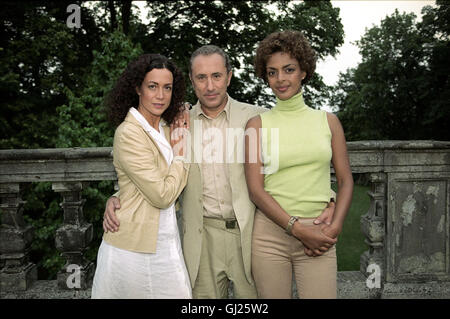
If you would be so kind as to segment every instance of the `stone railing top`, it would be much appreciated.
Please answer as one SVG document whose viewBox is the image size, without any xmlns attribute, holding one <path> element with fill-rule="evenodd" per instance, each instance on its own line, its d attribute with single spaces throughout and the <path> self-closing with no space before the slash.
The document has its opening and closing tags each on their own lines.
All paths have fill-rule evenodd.
<svg viewBox="0 0 450 319">
<path fill-rule="evenodd" d="M 75 147 L 71 148 L 32 149 L 6 149 L 0 150 L 0 160 L 12 160 L 19 159 L 23 160 L 44 159 L 65 159 L 88 158 L 105 157 L 112 156 L 112 147 L 92 147 L 88 148 Z M 450 149 L 450 141 L 418 140 L 403 141 L 399 140 L 369 140 L 365 141 L 359 141 L 347 142 L 347 146 L 349 150 L 378 150 L 387 149 L 385 150 L 398 149 Z"/>
<path fill-rule="evenodd" d="M 113 180 L 117 179 L 112 160 L 112 147 L 94 147 L 90 148 L 66 148 L 44 149 L 16 149 L 0 150 L 0 183 L 36 182 L 41 181 L 68 182 L 80 181 Z M 415 140 L 407 141 L 356 141 L 347 143 L 352 171 L 356 173 L 434 171 L 439 172 L 450 171 L 450 141 Z"/>
<path fill-rule="evenodd" d="M 395 140 L 369 140 L 365 141 L 361 141 L 347 142 L 348 151 L 349 150 L 406 150 L 415 149 L 419 150 L 430 149 L 450 149 L 450 141 L 419 140 L 411 140 L 407 141 Z"/>
<path fill-rule="evenodd" d="M 46 159 L 50 160 L 73 159 L 80 159 L 95 158 L 112 157 L 112 147 L 100 147 L 82 148 L 77 147 L 73 148 L 64 148 L 42 149 L 12 149 L 0 150 L 0 160 L 35 160 Z"/>
<path fill-rule="evenodd" d="M 72 148 L 62 148 L 40 149 L 6 149 L 0 150 L 0 160 L 34 160 L 47 159 L 51 160 L 72 159 L 83 159 L 105 157 L 112 157 L 112 147 L 95 147 L 85 148 L 76 147 Z M 367 150 L 408 150 L 415 149 L 419 150 L 432 149 L 450 149 L 450 141 L 418 140 L 403 141 L 399 140 L 369 140 L 365 141 L 359 141 L 347 142 L 348 151 Z"/>
<path fill-rule="evenodd" d="M 0 183 L 41 182 L 47 181 L 58 182 L 92 181 L 109 180 L 115 180 L 117 179 L 112 160 L 112 147 L 93 147 L 91 148 L 66 148 L 44 149 L 20 149 L 0 150 Z"/>
</svg>

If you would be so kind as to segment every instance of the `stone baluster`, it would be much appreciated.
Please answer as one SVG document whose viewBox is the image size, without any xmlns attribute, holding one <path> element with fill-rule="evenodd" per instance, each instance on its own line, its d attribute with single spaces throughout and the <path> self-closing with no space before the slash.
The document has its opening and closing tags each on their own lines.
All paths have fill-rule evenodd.
<svg viewBox="0 0 450 319">
<path fill-rule="evenodd" d="M 366 238 L 365 243 L 369 246 L 369 250 L 362 254 L 360 260 L 360 270 L 366 277 L 372 275 L 375 271 L 380 276 L 378 281 L 381 286 L 372 288 L 381 288 L 385 279 L 386 263 L 385 253 L 386 219 L 386 207 L 387 203 L 386 194 L 386 173 L 372 173 L 368 176 L 371 183 L 371 191 L 368 192 L 371 202 L 368 212 L 361 217 L 361 230 Z"/>
<path fill-rule="evenodd" d="M 93 263 L 86 260 L 84 255 L 93 237 L 93 229 L 92 224 L 85 222 L 83 214 L 83 207 L 85 200 L 81 198 L 81 192 L 83 188 L 83 183 L 79 182 L 53 182 L 52 189 L 56 192 L 61 193 L 64 201 L 60 204 L 64 211 L 64 220 L 63 224 L 56 232 L 55 240 L 56 244 L 56 248 L 60 251 L 62 256 L 66 259 L 66 263 L 57 275 L 58 285 L 60 289 L 86 289 L 91 287 L 93 275 L 94 267 Z"/>
<path fill-rule="evenodd" d="M 28 289 L 37 278 L 37 266 L 29 261 L 29 255 L 30 247 L 33 237 L 33 227 L 25 223 L 22 215 L 24 202 L 21 198 L 21 188 L 19 183 L 2 183 L 0 186 L 0 197 L 1 203 L 0 207 L 2 211 L 1 217 L 0 234 L 0 291 L 23 291 Z"/>
</svg>

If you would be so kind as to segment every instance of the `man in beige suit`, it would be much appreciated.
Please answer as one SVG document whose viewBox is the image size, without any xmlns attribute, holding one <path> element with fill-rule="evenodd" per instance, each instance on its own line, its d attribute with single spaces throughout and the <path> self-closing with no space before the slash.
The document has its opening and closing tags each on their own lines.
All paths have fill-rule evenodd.
<svg viewBox="0 0 450 319">
<path fill-rule="evenodd" d="M 235 298 L 256 298 L 257 296 L 251 273 L 251 238 L 255 208 L 249 197 L 244 174 L 243 157 L 239 156 L 243 148 L 243 131 L 249 118 L 266 111 L 266 109 L 239 102 L 231 98 L 227 93 L 227 88 L 230 83 L 232 72 L 229 58 L 223 50 L 215 46 L 209 45 L 197 49 L 192 55 L 190 61 L 190 79 L 199 101 L 190 111 L 190 128 L 192 145 L 191 164 L 187 184 L 180 198 L 182 213 L 182 240 L 183 252 L 192 285 L 194 298 L 227 298 L 229 282 L 233 283 Z M 113 198 L 108 200 L 105 214 L 104 229 L 112 231 L 118 227 L 114 219 L 114 206 L 118 206 L 118 200 Z"/>
</svg>

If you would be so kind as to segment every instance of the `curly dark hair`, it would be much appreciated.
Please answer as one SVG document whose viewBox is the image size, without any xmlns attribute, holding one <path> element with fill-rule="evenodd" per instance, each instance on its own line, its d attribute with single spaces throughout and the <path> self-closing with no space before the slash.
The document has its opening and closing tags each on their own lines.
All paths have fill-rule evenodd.
<svg viewBox="0 0 450 319">
<path fill-rule="evenodd" d="M 144 54 L 128 64 L 126 68 L 117 81 L 107 97 L 105 103 L 108 113 L 109 120 L 116 126 L 122 123 L 131 107 L 137 107 L 139 103 L 139 99 L 136 91 L 136 87 L 140 87 L 147 73 L 154 69 L 167 69 L 173 74 L 173 87 L 171 101 L 168 108 L 164 112 L 161 117 L 170 125 L 178 113 L 184 110 L 183 103 L 186 91 L 185 81 L 182 73 L 175 64 L 166 57 L 159 54 Z"/>
<path fill-rule="evenodd" d="M 265 39 L 260 42 L 256 52 L 256 56 L 254 62 L 257 76 L 263 79 L 267 83 L 266 65 L 268 60 L 271 55 L 277 52 L 283 52 L 288 53 L 297 60 L 300 66 L 301 70 L 306 72 L 306 76 L 302 81 L 302 85 L 307 83 L 313 75 L 316 67 L 317 56 L 315 51 L 313 50 L 305 36 L 300 31 L 290 30 L 286 30 L 284 31 L 280 31 L 269 34 Z"/>
</svg>

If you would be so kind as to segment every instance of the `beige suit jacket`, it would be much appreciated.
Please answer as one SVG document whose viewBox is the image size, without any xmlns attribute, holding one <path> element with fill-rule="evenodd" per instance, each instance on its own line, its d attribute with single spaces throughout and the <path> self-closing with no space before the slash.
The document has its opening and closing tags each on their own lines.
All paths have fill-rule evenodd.
<svg viewBox="0 0 450 319">
<path fill-rule="evenodd" d="M 203 183 L 201 169 L 198 163 L 191 163 L 187 184 L 180 199 L 182 209 L 181 220 L 183 253 L 190 278 L 192 287 L 194 287 L 198 272 L 199 267 L 202 242 L 203 220 L 203 201 L 202 197 Z M 232 188 L 232 203 L 235 215 L 238 222 L 241 233 L 241 240 L 243 260 L 246 277 L 249 283 L 253 283 L 251 272 L 251 238 L 255 208 L 249 196 L 244 173 L 244 165 L 242 161 L 236 163 L 236 161 L 227 165 L 229 172 L 231 188 Z M 239 128 L 245 130 L 246 123 L 251 118 L 267 110 L 261 107 L 256 107 L 252 105 L 239 102 L 229 97 L 230 101 L 230 117 L 229 128 Z M 195 117 L 195 108 L 200 107 L 198 102 L 190 112 L 190 128 L 192 143 L 192 154 L 191 159 L 195 159 L 195 146 L 196 140 Z M 235 153 L 236 155 L 238 145 L 236 142 L 235 147 Z M 244 147 L 243 140 L 241 146 Z"/>
<path fill-rule="evenodd" d="M 186 184 L 189 169 L 189 165 L 175 158 L 169 167 L 157 144 L 150 135 L 141 125 L 130 112 L 115 131 L 113 150 L 113 163 L 117 174 L 120 192 L 115 194 L 120 200 L 121 208 L 115 211 L 120 222 L 119 231 L 105 233 L 103 239 L 112 245 L 119 248 L 137 252 L 150 253 L 156 252 L 156 245 L 158 233 L 160 209 L 166 209 L 177 199 Z M 169 128 L 165 126 L 165 135 L 169 136 Z"/>
</svg>

